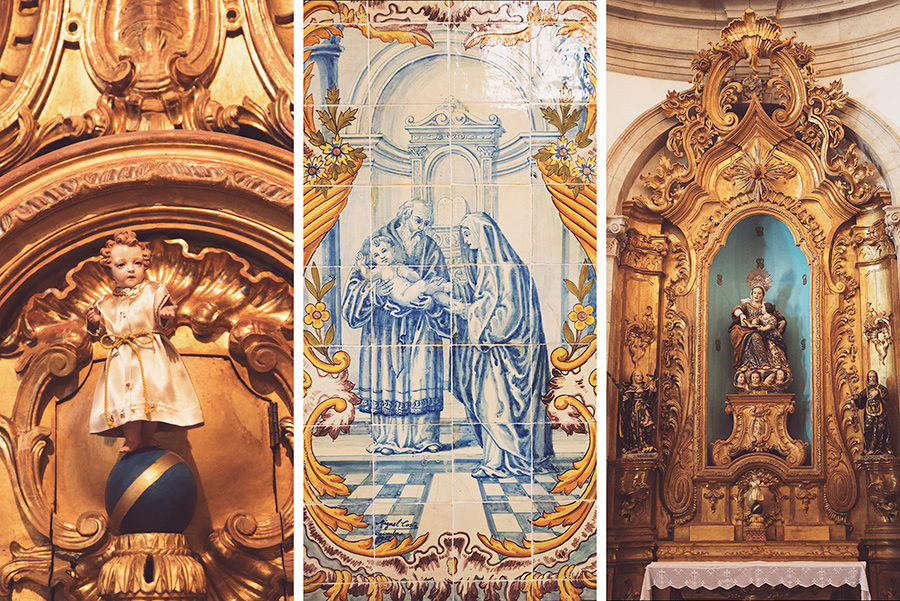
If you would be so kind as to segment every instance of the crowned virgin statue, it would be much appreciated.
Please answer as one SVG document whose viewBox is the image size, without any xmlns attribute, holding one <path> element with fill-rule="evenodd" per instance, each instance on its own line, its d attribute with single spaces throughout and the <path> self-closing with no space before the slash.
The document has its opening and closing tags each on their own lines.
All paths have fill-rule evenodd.
<svg viewBox="0 0 900 601">
<path fill-rule="evenodd" d="M 734 384 L 737 389 L 752 393 L 766 393 L 786 390 L 792 382 L 791 370 L 788 363 L 783 333 L 787 322 L 783 315 L 775 308 L 774 304 L 765 301 L 765 296 L 772 283 L 771 275 L 761 265 L 748 274 L 747 284 L 751 291 L 750 298 L 742 299 L 741 303 L 732 310 L 732 323 L 729 328 L 729 336 L 735 354 L 734 370 Z"/>
</svg>

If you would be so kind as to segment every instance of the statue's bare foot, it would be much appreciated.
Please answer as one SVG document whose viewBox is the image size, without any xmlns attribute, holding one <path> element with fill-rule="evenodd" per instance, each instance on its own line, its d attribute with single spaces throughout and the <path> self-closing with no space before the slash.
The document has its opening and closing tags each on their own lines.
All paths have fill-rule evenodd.
<svg viewBox="0 0 900 601">
<path fill-rule="evenodd" d="M 127 438 L 123 445 L 119 450 L 119 454 L 126 454 L 131 453 L 135 451 L 140 447 L 139 443 L 134 441 L 129 441 Z"/>
<path fill-rule="evenodd" d="M 160 448 L 160 444 L 154 436 L 147 441 L 146 446 L 150 448 Z"/>
</svg>

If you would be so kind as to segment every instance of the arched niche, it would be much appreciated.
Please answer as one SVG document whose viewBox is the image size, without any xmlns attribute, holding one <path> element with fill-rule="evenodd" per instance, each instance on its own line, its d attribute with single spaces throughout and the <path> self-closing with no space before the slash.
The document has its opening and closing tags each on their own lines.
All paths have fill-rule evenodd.
<svg viewBox="0 0 900 601">
<path fill-rule="evenodd" d="M 747 274 L 761 265 L 772 276 L 772 285 L 765 297 L 788 320 L 783 336 L 788 349 L 787 354 L 793 375 L 794 412 L 788 420 L 789 431 L 792 437 L 809 443 L 812 438 L 812 424 L 810 420 L 812 382 L 811 345 L 812 318 L 811 309 L 811 278 L 809 261 L 788 227 L 776 217 L 763 213 L 746 215 L 732 227 L 723 246 L 719 248 L 710 264 L 708 273 L 707 338 L 711 343 L 707 345 L 707 440 L 726 439 L 732 431 L 732 417 L 724 412 L 726 394 L 737 392 L 732 383 L 734 355 L 727 329 L 732 324 L 731 310 L 749 296 Z"/>
<path fill-rule="evenodd" d="M 182 356 L 199 398 L 206 422 L 200 428 L 160 433 L 160 443 L 184 457 L 198 481 L 198 507 L 185 535 L 209 577 L 243 597 L 271 585 L 281 573 L 279 549 L 293 533 L 292 454 L 293 413 L 292 154 L 267 144 L 214 133 L 144 132 L 99 138 L 56 150 L 22 165 L 0 179 L 0 369 L 12 385 L 10 419 L 0 419 L 0 437 L 5 447 L 12 493 L 35 544 L 2 570 L 14 570 L 33 553 L 56 553 L 56 561 L 71 561 L 80 586 L 90 586 L 115 540 L 104 512 L 104 481 L 118 457 L 116 441 L 89 435 L 87 419 L 107 352 L 85 332 L 85 309 L 111 290 L 111 283 L 96 258 L 99 248 L 117 229 L 134 229 L 154 252 L 149 277 L 164 284 L 178 306 L 171 340 Z M 276 463 L 270 445 L 269 407 L 278 407 L 277 428 L 282 437 Z M 234 579 L 235 563 L 250 567 L 258 576 Z M 235 473 L 247 475 L 235 487 Z M 52 536 L 53 547 L 40 545 Z"/>
<path fill-rule="evenodd" d="M 789 466 L 774 455 L 765 463 L 788 470 L 793 474 L 815 474 L 823 469 L 824 432 L 823 425 L 825 382 L 822 339 L 813 333 L 822 331 L 824 318 L 825 257 L 814 239 L 815 220 L 802 220 L 791 211 L 773 202 L 765 202 L 750 204 L 733 210 L 711 229 L 707 243 L 699 248 L 694 308 L 696 356 L 696 365 L 692 371 L 701 409 L 697 421 L 696 440 L 703 451 L 698 458 L 702 473 L 734 472 L 745 462 L 738 458 L 725 468 L 714 467 L 709 457 L 710 445 L 718 439 L 726 439 L 731 432 L 732 416 L 724 412 L 725 395 L 736 392 L 731 382 L 734 357 L 727 330 L 731 322 L 730 313 L 749 293 L 746 282 L 748 273 L 757 267 L 757 258 L 763 258 L 765 269 L 772 275 L 773 283 L 765 298 L 789 321 L 784 332 L 794 381 L 789 392 L 794 394 L 795 410 L 788 420 L 789 433 L 796 439 L 809 444 L 809 451 L 802 465 Z M 722 275 L 722 286 L 718 282 L 718 275 Z"/>
</svg>

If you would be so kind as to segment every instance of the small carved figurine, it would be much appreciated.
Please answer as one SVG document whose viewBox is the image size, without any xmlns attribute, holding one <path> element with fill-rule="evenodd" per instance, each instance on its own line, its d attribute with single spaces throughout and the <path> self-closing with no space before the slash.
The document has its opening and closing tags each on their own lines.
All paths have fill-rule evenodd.
<svg viewBox="0 0 900 601">
<path fill-rule="evenodd" d="M 852 399 L 857 408 L 864 410 L 864 455 L 892 454 L 887 417 L 885 410 L 888 405 L 887 388 L 878 383 L 878 375 L 876 371 L 870 370 L 867 375 L 867 385 L 865 389 L 855 395 Z"/>
<path fill-rule="evenodd" d="M 653 440 L 655 429 L 655 421 L 653 417 L 656 394 L 656 383 L 654 378 L 645 376 L 638 370 L 633 371 L 630 384 L 620 391 L 620 421 L 619 434 L 622 440 L 624 453 L 652 453 L 656 450 L 653 444 Z"/>
<path fill-rule="evenodd" d="M 85 314 L 88 332 L 99 338 L 108 355 L 94 395 L 90 419 L 90 433 L 125 438 L 120 453 L 128 453 L 145 446 L 158 447 L 155 435 L 158 425 L 185 427 L 201 425 L 203 420 L 198 398 L 181 358 L 171 343 L 163 334 L 164 329 L 175 317 L 175 306 L 163 284 L 145 279 L 145 271 L 150 265 L 151 253 L 147 244 L 139 242 L 133 231 L 117 231 L 101 251 L 100 263 L 108 268 L 115 285 L 114 291 L 93 304 Z"/>
</svg>

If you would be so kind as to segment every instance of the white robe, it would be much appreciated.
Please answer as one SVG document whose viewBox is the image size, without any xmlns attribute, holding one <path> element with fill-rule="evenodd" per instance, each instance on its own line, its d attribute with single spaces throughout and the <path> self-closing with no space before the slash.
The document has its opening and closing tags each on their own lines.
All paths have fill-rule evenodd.
<svg viewBox="0 0 900 601">
<path fill-rule="evenodd" d="M 198 426 L 204 422 L 198 398 L 181 358 L 169 340 L 157 332 L 134 341 L 137 352 L 128 344 L 122 344 L 114 349 L 105 364 L 95 390 L 90 418 L 90 433 L 108 436 L 123 436 L 120 425 L 137 420 L 147 420 L 180 427 Z M 171 302 L 165 286 L 157 282 L 146 280 L 137 286 L 138 292 L 132 296 L 107 295 L 97 303 L 101 317 L 101 324 L 96 333 L 118 336 L 162 329 L 158 310 Z M 147 413 L 146 400 L 153 408 Z M 144 372 L 143 384 L 141 376 L 141 364 Z M 112 426 L 107 420 L 107 413 L 112 421 Z M 146 398 L 143 390 L 146 383 Z"/>
</svg>

